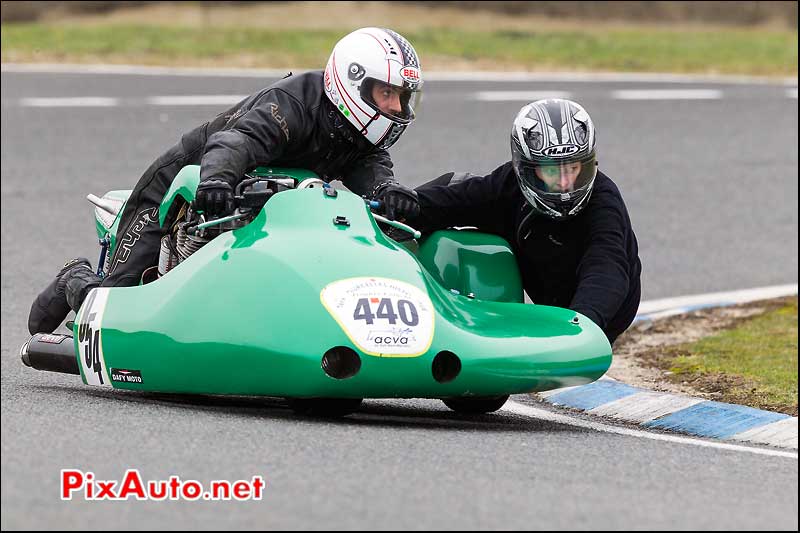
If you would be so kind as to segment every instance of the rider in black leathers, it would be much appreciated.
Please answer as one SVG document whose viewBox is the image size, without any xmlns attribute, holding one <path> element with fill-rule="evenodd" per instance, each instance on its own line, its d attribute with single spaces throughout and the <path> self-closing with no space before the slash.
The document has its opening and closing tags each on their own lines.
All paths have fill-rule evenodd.
<svg viewBox="0 0 800 533">
<path fill-rule="evenodd" d="M 232 209 L 233 189 L 246 172 L 258 166 L 300 167 L 312 170 L 326 181 L 341 180 L 352 192 L 382 201 L 390 219 L 414 215 L 418 208 L 416 194 L 393 179 L 392 162 L 386 149 L 396 141 L 415 116 L 409 100 L 420 90 L 419 63 L 412 46 L 397 33 L 387 29 L 363 28 L 350 34 L 337 43 L 325 71 L 314 71 L 287 77 L 249 97 L 212 120 L 183 135 L 179 142 L 156 160 L 145 172 L 132 191 L 120 219 L 116 248 L 110 262 L 108 275 L 103 279 L 94 274 L 88 260 L 80 258 L 67 262 L 51 283 L 33 302 L 28 322 L 30 333 L 51 332 L 61 323 L 71 309 L 77 311 L 90 290 L 98 286 L 130 286 L 138 284 L 144 271 L 157 263 L 163 231 L 159 223 L 158 209 L 164 195 L 182 167 L 193 164 L 202 166 L 195 204 L 208 215 L 219 216 Z M 394 46 L 398 51 L 392 65 L 394 71 L 387 80 L 386 46 Z M 357 65 L 359 77 L 340 80 Z M 377 64 L 381 73 L 371 76 L 371 65 Z M 402 73 L 413 72 L 416 76 L 409 79 Z"/>
<path fill-rule="evenodd" d="M 512 129 L 512 159 L 485 176 L 450 172 L 417 188 L 421 208 L 419 216 L 409 219 L 411 225 L 427 232 L 454 226 L 470 226 L 505 237 L 517 259 L 525 291 L 534 303 L 572 309 L 588 317 L 602 329 L 611 343 L 632 323 L 639 307 L 641 266 L 637 242 L 625 204 L 618 188 L 610 178 L 596 170 L 593 123 L 583 108 L 567 100 L 545 100 L 524 106 Z M 550 190 L 536 174 L 549 167 L 558 177 L 559 168 L 571 166 L 578 170 L 577 181 L 562 189 L 552 180 Z M 552 145 L 554 151 L 574 152 L 572 156 L 560 158 L 546 154 Z M 562 170 L 560 178 L 567 180 Z"/>
</svg>

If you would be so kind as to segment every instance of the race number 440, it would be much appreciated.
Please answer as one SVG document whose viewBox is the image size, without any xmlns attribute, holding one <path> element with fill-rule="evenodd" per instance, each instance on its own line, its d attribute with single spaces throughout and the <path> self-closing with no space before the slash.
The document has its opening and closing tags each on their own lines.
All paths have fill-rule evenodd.
<svg viewBox="0 0 800 533">
<path fill-rule="evenodd" d="M 83 373 L 84 382 L 89 385 L 104 386 L 112 386 L 108 379 L 102 348 L 101 331 L 102 318 L 108 298 L 109 289 L 103 288 L 96 288 L 90 292 L 80 310 L 80 315 L 76 321 L 77 331 L 78 353 Z"/>
<path fill-rule="evenodd" d="M 321 302 L 352 341 L 361 351 L 369 355 L 388 357 L 413 357 L 421 355 L 427 351 L 432 341 L 434 330 L 434 316 L 432 304 L 428 296 L 419 288 L 401 281 L 384 278 L 351 278 L 330 283 L 321 292 Z"/>
<path fill-rule="evenodd" d="M 354 320 L 364 320 L 367 325 L 372 325 L 377 320 L 383 319 L 387 320 L 389 324 L 394 325 L 398 324 L 398 320 L 407 326 L 412 327 L 419 325 L 419 314 L 413 302 L 405 299 L 400 299 L 396 301 L 397 312 L 395 312 L 395 304 L 391 298 L 383 297 L 385 298 L 360 298 L 357 303 L 353 316 Z M 374 314 L 372 311 L 372 306 L 377 303 L 377 308 Z"/>
</svg>

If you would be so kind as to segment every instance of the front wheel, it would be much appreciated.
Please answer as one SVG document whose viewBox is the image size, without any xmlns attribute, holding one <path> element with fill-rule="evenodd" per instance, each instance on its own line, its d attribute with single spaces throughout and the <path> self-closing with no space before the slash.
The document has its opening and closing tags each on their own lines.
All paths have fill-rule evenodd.
<svg viewBox="0 0 800 533">
<path fill-rule="evenodd" d="M 289 405 L 296 413 L 310 416 L 332 418 L 345 416 L 354 412 L 359 409 L 363 399 L 357 398 L 288 398 Z"/>
<path fill-rule="evenodd" d="M 508 399 L 510 395 L 504 395 L 500 396 L 478 397 L 457 397 L 442 399 L 443 403 L 451 409 L 457 412 L 467 414 L 479 414 L 490 413 L 496 411 L 502 407 Z"/>
</svg>

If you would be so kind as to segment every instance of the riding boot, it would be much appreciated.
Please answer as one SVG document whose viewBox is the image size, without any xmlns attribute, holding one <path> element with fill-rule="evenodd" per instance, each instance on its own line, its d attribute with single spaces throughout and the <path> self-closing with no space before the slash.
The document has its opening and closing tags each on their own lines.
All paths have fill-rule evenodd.
<svg viewBox="0 0 800 533">
<path fill-rule="evenodd" d="M 71 309 L 77 311 L 90 290 L 100 285 L 101 279 L 93 270 L 88 260 L 84 258 L 77 258 L 67 262 L 54 279 L 37 297 L 31 307 L 28 323 L 29 332 L 33 334 L 45 332 L 49 333 L 56 329 L 66 317 Z"/>
</svg>

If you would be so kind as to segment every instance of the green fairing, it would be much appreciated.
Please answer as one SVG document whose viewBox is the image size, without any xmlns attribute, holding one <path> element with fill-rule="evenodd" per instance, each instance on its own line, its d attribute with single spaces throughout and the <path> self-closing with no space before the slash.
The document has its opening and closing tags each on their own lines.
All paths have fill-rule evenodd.
<svg viewBox="0 0 800 533">
<path fill-rule="evenodd" d="M 273 177 L 286 176 L 291 177 L 301 182 L 310 179 L 319 179 L 318 175 L 312 171 L 306 169 L 296 168 L 270 167 L 259 167 L 250 173 L 249 175 L 263 177 Z"/>
<path fill-rule="evenodd" d="M 161 202 L 159 209 L 159 224 L 163 227 L 167 216 L 176 198 L 180 197 L 189 203 L 193 201 L 200 178 L 200 165 L 188 165 L 179 171 Z M 300 182 L 312 178 L 318 177 L 314 172 L 305 169 L 258 167 L 249 174 L 256 176 L 272 176 L 285 175 L 293 178 Z M 109 258 L 113 252 L 122 209 L 121 208 L 110 230 L 106 228 L 99 216 L 95 215 L 96 228 L 99 239 L 104 238 L 108 234 L 111 240 L 108 252 Z M 127 201 L 133 190 L 118 190 L 109 192 L 103 197 L 119 200 Z"/>
<path fill-rule="evenodd" d="M 502 302 L 523 302 L 523 291 L 516 260 L 507 242 L 499 236 L 468 230 L 445 230 L 436 232 L 421 242 L 417 255 L 421 262 L 440 284 L 447 288 L 454 289 L 463 295 L 473 294 L 476 298 Z"/>
<path fill-rule="evenodd" d="M 163 226 L 169 211 L 175 199 L 180 196 L 189 203 L 194 200 L 196 190 L 200 180 L 200 165 L 187 165 L 176 176 L 164 197 L 159 209 L 159 224 Z M 250 175 L 261 177 L 269 177 L 286 176 L 291 177 L 301 182 L 307 179 L 319 177 L 314 173 L 305 169 L 257 167 Z"/>
<path fill-rule="evenodd" d="M 98 289 L 109 293 L 102 319 L 100 342 L 105 363 L 104 382 L 108 385 L 110 368 L 140 371 L 143 383 L 112 383 L 115 388 L 186 393 L 261 395 L 293 397 L 414 397 L 487 396 L 545 390 L 588 383 L 602 376 L 611 364 L 611 348 L 601 329 L 585 317 L 570 310 L 511 302 L 522 297 L 518 272 L 504 240 L 481 234 L 450 231 L 432 235 L 420 246 L 420 258 L 384 235 L 361 198 L 344 190 L 332 198 L 315 188 L 285 191 L 273 196 L 250 225 L 223 233 L 157 281 L 137 287 Z M 321 290 L 334 281 L 359 277 L 398 280 L 419 288 L 430 297 L 434 312 L 434 334 L 429 348 L 419 356 L 381 357 L 363 353 L 321 302 Z M 349 346 L 361 356 L 361 369 L 355 376 L 339 380 L 328 376 L 321 367 L 322 355 L 333 346 Z M 447 383 L 437 383 L 431 372 L 433 358 L 443 349 L 458 355 L 463 365 L 459 376 Z M 178 194 L 188 200 L 199 166 L 179 173 L 162 205 L 162 215 Z M 82 309 L 75 322 L 75 346 L 80 365 L 79 329 L 87 320 Z M 333 218 L 346 215 L 350 226 L 334 225 Z M 441 256 L 436 249 L 438 245 L 452 249 Z M 291 168 L 272 172 L 292 175 Z"/>
<path fill-rule="evenodd" d="M 183 198 L 187 203 L 191 203 L 194 199 L 197 187 L 200 180 L 200 166 L 195 165 L 191 165 L 182 168 L 176 176 L 163 199 L 159 209 L 159 224 L 163 227 L 170 208 L 177 197 Z"/>
</svg>

